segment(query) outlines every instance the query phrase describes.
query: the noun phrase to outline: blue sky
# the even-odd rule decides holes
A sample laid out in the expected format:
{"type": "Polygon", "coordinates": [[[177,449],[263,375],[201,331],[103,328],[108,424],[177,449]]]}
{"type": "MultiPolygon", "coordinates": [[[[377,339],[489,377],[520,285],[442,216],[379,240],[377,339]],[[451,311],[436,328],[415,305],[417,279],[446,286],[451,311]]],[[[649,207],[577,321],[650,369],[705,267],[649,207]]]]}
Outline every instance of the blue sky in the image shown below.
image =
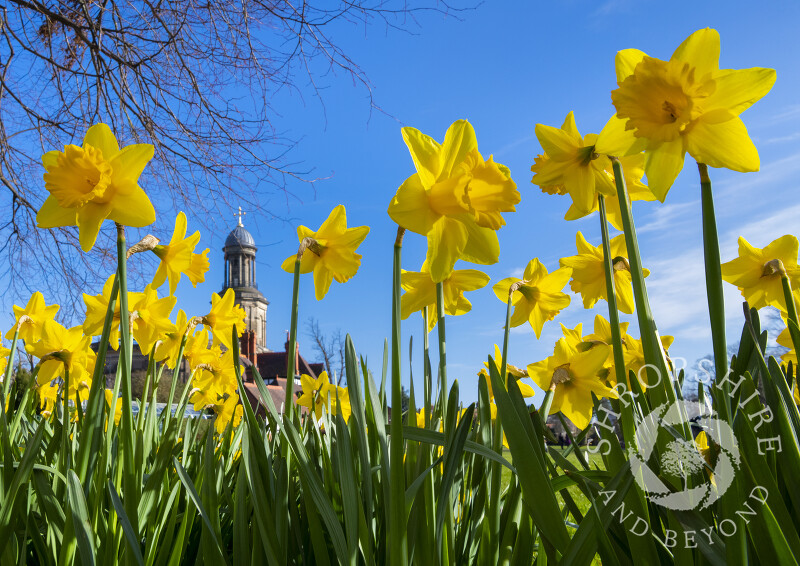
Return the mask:
{"type": "MultiPolygon", "coordinates": [[[[292,276],[279,269],[282,261],[297,250],[296,225],[303,224],[316,229],[336,204],[345,204],[350,226],[369,225],[372,230],[359,251],[363,256],[360,272],[346,285],[334,284],[324,301],[316,302],[310,275],[301,280],[300,341],[303,352],[311,351],[305,328],[309,316],[318,319],[324,332],[347,331],[375,374],[380,374],[384,338],[390,334],[390,291],[392,247],[396,229],[386,213],[390,198],[415,168],[400,135],[401,126],[412,126],[441,141],[450,123],[464,117],[473,124],[482,154],[508,166],[523,198],[499,234],[501,253],[498,264],[481,267],[493,279],[488,287],[467,295],[474,307],[471,313],[446,320],[449,380],[458,379],[466,403],[477,398],[477,371],[502,338],[505,307],[492,293],[491,284],[507,276],[519,276],[527,262],[536,256],[552,271],[561,257],[575,254],[575,233],[579,230],[596,246],[600,240],[597,215],[574,222],[562,220],[570,199],[547,195],[530,183],[530,166],[541,149],[533,133],[536,123],[560,126],[569,111],[574,111],[580,133],[598,132],[613,112],[609,93],[615,87],[614,56],[619,49],[634,47],[665,60],[686,36],[703,26],[717,28],[722,38],[721,68],[775,67],[778,82],[766,97],[742,115],[761,156],[762,172],[746,174],[712,169],[723,261],[736,256],[736,237],[743,235],[758,248],[793,230],[800,215],[796,181],[800,166],[800,42],[795,41],[800,4],[780,3],[712,2],[662,2],[614,0],[599,4],[570,0],[559,2],[487,2],[457,18],[423,14],[407,33],[376,27],[338,25],[333,36],[370,78],[378,111],[370,108],[366,91],[341,74],[324,75],[321,104],[305,84],[297,91],[276,94],[277,129],[300,141],[289,157],[325,179],[313,184],[289,183],[295,197],[261,202],[265,212],[249,210],[244,222],[258,243],[258,283],[268,300],[268,347],[282,351],[289,323],[292,276]]],[[[639,233],[643,263],[653,273],[646,282],[659,331],[676,337],[670,353],[693,361],[711,351],[704,283],[698,178],[694,162],[689,159],[664,203],[634,203],[634,218],[639,233]]],[[[549,356],[561,333],[559,321],[572,328],[580,322],[589,333],[595,313],[608,314],[605,301],[587,313],[578,295],[572,294],[572,305],[554,321],[547,323],[539,341],[528,325],[512,330],[509,361],[521,367],[549,356]]],[[[211,248],[212,271],[196,290],[185,279],[179,286],[179,305],[193,315],[207,312],[211,293],[222,287],[222,241],[236,223],[231,217],[221,234],[203,232],[201,246],[211,248]]],[[[403,374],[408,383],[408,339],[414,335],[414,376],[421,376],[421,319],[414,316],[403,324],[403,374]]],[[[408,233],[403,252],[403,267],[418,271],[425,256],[425,238],[408,233]]],[[[737,341],[741,328],[741,300],[735,288],[726,286],[730,342],[737,341]]],[[[189,218],[189,229],[199,228],[198,219],[189,218]]],[[[638,337],[635,320],[629,330],[638,337]]]]}

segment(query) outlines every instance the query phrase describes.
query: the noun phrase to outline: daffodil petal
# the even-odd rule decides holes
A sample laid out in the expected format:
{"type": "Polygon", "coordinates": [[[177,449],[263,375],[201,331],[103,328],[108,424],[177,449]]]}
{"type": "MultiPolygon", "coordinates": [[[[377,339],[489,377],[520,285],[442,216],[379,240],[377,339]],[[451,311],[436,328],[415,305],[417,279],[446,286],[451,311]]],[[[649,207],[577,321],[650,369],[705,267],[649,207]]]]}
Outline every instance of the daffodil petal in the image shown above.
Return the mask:
{"type": "Polygon", "coordinates": [[[537,124],[535,127],[535,134],[545,152],[549,158],[557,161],[568,159],[574,156],[576,149],[576,139],[564,130],[543,124],[537,124]]]}
{"type": "Polygon", "coordinates": [[[663,203],[669,190],[683,167],[685,152],[683,145],[683,140],[679,138],[671,142],[662,143],[657,149],[647,154],[645,169],[648,181],[648,185],[655,196],[663,203]]]}
{"type": "Polygon", "coordinates": [[[113,174],[112,179],[116,183],[123,179],[137,181],[147,164],[154,157],[154,146],[149,144],[132,144],[121,150],[111,161],[111,165],[113,169],[113,174]]]}
{"type": "MultiPolygon", "coordinates": [[[[709,124],[700,119],[688,136],[688,152],[700,163],[704,163],[712,167],[723,167],[742,172],[758,171],[760,166],[758,151],[749,136],[746,127],[740,118],[736,117],[725,122],[714,124],[709,124]]],[[[651,181],[650,188],[654,188],[651,181]]]]}
{"type": "Polygon", "coordinates": [[[152,224],[156,218],[155,211],[152,204],[143,189],[137,185],[135,181],[127,180],[121,184],[129,186],[122,195],[122,191],[111,203],[113,206],[108,214],[108,218],[125,226],[136,227],[143,227],[152,224]]]}
{"type": "Polygon", "coordinates": [[[446,132],[444,141],[439,156],[440,171],[436,180],[439,181],[450,177],[455,166],[463,162],[466,157],[469,153],[477,148],[477,141],[473,127],[467,120],[458,120],[451,125],[446,132]]]}
{"type": "Polygon", "coordinates": [[[704,28],[693,33],[685,40],[681,44],[672,55],[671,60],[677,60],[682,62],[689,63],[695,68],[695,76],[698,81],[705,75],[718,70],[720,51],[720,36],[716,29],[704,28]]]}
{"type": "Polygon", "coordinates": [[[84,145],[88,144],[101,151],[104,159],[109,161],[117,155],[120,151],[116,138],[108,125],[104,123],[100,123],[90,127],[85,136],[83,141],[84,145]]]}
{"type": "Polygon", "coordinates": [[[421,235],[427,235],[435,223],[441,216],[431,208],[428,195],[418,173],[408,178],[398,189],[388,208],[388,213],[394,222],[406,229],[421,235]]]}
{"type": "Polygon", "coordinates": [[[402,135],[411,155],[423,186],[428,189],[435,183],[439,172],[439,154],[441,147],[439,143],[429,136],[412,127],[404,127],[402,130],[402,135]]]}
{"type": "Polygon", "coordinates": [[[595,146],[595,152],[606,155],[615,156],[623,156],[640,153],[646,144],[646,140],[635,137],[633,130],[626,129],[627,119],[623,120],[614,114],[606,124],[598,136],[595,146]]]}
{"type": "Polygon", "coordinates": [[[633,74],[635,68],[643,59],[646,55],[643,51],[636,49],[626,49],[618,52],[615,58],[615,66],[617,81],[618,83],[622,83],[629,75],[633,74]]]}
{"type": "Polygon", "coordinates": [[[776,81],[776,70],[766,68],[751,68],[738,70],[723,70],[713,76],[717,88],[703,103],[708,112],[718,108],[728,110],[733,116],[737,116],[768,93],[776,81]]]}
{"type": "Polygon", "coordinates": [[[65,226],[72,226],[76,224],[76,208],[62,208],[58,203],[57,199],[51,194],[45,201],[43,205],[38,212],[36,219],[38,228],[51,228],[65,226]]]}
{"type": "Polygon", "coordinates": [[[459,258],[467,243],[469,235],[465,224],[448,217],[440,217],[433,225],[427,236],[428,242],[427,262],[430,268],[431,279],[435,282],[444,281],[452,272],[454,264],[459,258]]]}
{"type": "Polygon", "coordinates": [[[460,257],[466,261],[484,265],[494,264],[498,261],[500,250],[498,238],[496,231],[486,227],[478,226],[471,217],[466,217],[462,223],[466,229],[468,236],[467,241],[464,247],[461,251],[460,257]]]}
{"type": "Polygon", "coordinates": [[[333,280],[333,273],[329,270],[319,265],[314,271],[313,279],[314,278],[315,294],[316,300],[322,300],[327,293],[333,280]]]}
{"type": "Polygon", "coordinates": [[[79,228],[79,239],[82,250],[86,252],[91,250],[96,240],[102,223],[107,217],[110,211],[110,206],[107,204],[102,204],[88,203],[79,209],[77,213],[77,224],[79,228]]]}

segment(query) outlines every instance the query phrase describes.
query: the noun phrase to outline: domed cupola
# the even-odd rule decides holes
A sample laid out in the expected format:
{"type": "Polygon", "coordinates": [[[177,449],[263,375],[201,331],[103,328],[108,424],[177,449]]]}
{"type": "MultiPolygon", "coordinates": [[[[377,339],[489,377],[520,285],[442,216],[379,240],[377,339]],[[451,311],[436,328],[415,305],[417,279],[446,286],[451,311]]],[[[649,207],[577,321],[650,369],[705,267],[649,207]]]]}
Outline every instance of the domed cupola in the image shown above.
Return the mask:
{"type": "Polygon", "coordinates": [[[223,250],[225,266],[222,294],[230,288],[234,290],[235,296],[235,302],[243,308],[247,314],[246,320],[247,330],[254,331],[256,338],[256,346],[258,351],[266,351],[266,323],[267,307],[269,303],[259,290],[256,280],[256,255],[257,249],[254,238],[242,223],[242,217],[245,213],[239,208],[237,225],[227,236],[223,250]]]}

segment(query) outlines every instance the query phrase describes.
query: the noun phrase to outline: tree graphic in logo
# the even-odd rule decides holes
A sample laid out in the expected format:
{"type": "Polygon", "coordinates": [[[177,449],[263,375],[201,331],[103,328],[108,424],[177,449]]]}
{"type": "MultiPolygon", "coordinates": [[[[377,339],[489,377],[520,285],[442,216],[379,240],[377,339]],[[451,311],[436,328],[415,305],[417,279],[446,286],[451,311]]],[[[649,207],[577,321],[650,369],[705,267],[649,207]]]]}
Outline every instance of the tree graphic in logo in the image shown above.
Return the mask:
{"type": "Polygon", "coordinates": [[[706,406],[697,402],[679,401],[659,406],[644,418],[637,419],[636,442],[628,449],[632,472],[637,483],[646,493],[651,501],[661,506],[675,510],[705,509],[724,494],[730,486],[740,463],[739,450],[731,427],[706,406]],[[709,440],[719,450],[715,450],[715,461],[708,462],[694,442],[684,437],[684,431],[688,431],[688,415],[698,414],[695,424],[701,428],[709,440]]]}

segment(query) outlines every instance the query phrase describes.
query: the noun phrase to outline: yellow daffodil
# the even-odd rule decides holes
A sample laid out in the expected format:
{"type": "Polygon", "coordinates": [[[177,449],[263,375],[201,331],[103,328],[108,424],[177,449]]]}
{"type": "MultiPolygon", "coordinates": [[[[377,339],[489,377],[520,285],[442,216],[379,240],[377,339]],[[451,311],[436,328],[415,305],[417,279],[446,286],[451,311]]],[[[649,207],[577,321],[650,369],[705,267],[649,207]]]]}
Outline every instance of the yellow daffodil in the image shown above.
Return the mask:
{"type": "Polygon", "coordinates": [[[154,357],[155,361],[163,361],[169,368],[174,369],[177,363],[177,359],[180,351],[180,346],[184,335],[187,329],[187,315],[183,310],[179,310],[176,319],[176,323],[170,323],[169,327],[163,331],[160,340],[156,345],[154,357]]]}
{"type": "Polygon", "coordinates": [[[544,390],[554,388],[553,399],[549,414],[560,412],[580,429],[586,428],[591,420],[593,409],[592,393],[599,397],[615,397],[614,393],[601,379],[598,375],[608,357],[609,347],[604,344],[581,343],[575,344],[566,338],[560,338],[557,342],[552,356],[528,366],[528,374],[544,390]]]}
{"type": "Polygon", "coordinates": [[[49,419],[52,415],[57,402],[60,388],[57,382],[53,381],[43,383],[37,387],[37,391],[39,399],[40,412],[42,416],[49,419]]]}
{"type": "MultiPolygon", "coordinates": [[[[436,285],[433,281],[427,263],[424,263],[420,272],[412,272],[403,270],[401,274],[401,286],[405,292],[401,298],[401,319],[407,319],[411,314],[422,310],[428,305],[428,333],[437,325],[436,290],[436,285]]],[[[480,289],[489,283],[491,277],[478,270],[468,269],[466,270],[454,270],[443,282],[444,308],[445,313],[454,316],[465,314],[471,310],[471,303],[465,298],[464,293],[480,289]]]]}
{"type": "Polygon", "coordinates": [[[193,396],[191,400],[197,407],[202,402],[197,399],[202,399],[206,406],[214,406],[227,395],[232,395],[237,389],[236,369],[233,360],[233,351],[229,349],[220,355],[207,360],[196,367],[198,371],[195,375],[193,382],[195,389],[201,393],[193,396]]]}
{"type": "Polygon", "coordinates": [[[233,289],[229,287],[222,298],[216,292],[212,296],[212,305],[211,310],[207,315],[202,318],[202,323],[210,329],[213,335],[213,344],[221,343],[228,349],[232,349],[232,332],[235,325],[238,336],[241,336],[245,328],[244,321],[246,317],[246,313],[239,305],[235,304],[235,294],[233,289]]]}
{"type": "Polygon", "coordinates": [[[499,244],[495,231],[506,224],[500,213],[514,211],[521,198],[508,168],[494,162],[492,156],[486,161],[479,152],[474,130],[467,120],[458,120],[451,125],[442,144],[413,128],[407,127],[402,130],[403,138],[410,152],[417,171],[400,186],[388,209],[390,216],[398,225],[428,238],[427,262],[434,282],[444,281],[449,275],[458,259],[481,264],[497,263],[499,256],[499,244]]]}
{"type": "Polygon", "coordinates": [[[313,411],[317,419],[321,418],[323,406],[330,415],[336,415],[340,410],[345,421],[349,420],[351,410],[348,389],[330,383],[328,373],[324,371],[315,379],[305,374],[301,375],[302,395],[297,399],[297,404],[313,411]]]}
{"type": "Polygon", "coordinates": [[[154,147],[149,144],[134,144],[120,150],[116,139],[107,124],[98,124],[91,127],[85,135],[82,147],[67,145],[63,151],[50,151],[41,157],[46,171],[44,175],[45,187],[50,194],[37,214],[37,225],[42,228],[78,225],[81,249],[88,251],[94,246],[102,221],[108,219],[126,226],[139,227],[147,226],[155,221],[155,211],[148,197],[138,184],[139,177],[154,153],[154,147]]]}
{"type": "MultiPolygon", "coordinates": [[[[632,372],[643,386],[648,384],[648,378],[647,371],[644,371],[646,363],[642,341],[628,336],[625,339],[625,347],[623,351],[623,355],[626,371],[626,375],[630,381],[630,372],[632,372]]],[[[660,336],[661,346],[664,354],[668,356],[668,351],[674,340],[674,336],[660,336]]]]}
{"type": "MultiPolygon", "coordinates": [[[[119,425],[121,419],[122,411],[122,400],[118,398],[114,408],[114,421],[115,425],[119,425]]],[[[112,403],[114,398],[112,389],[105,388],[104,392],[106,404],[110,411],[112,407],[112,403]]]]}
{"type": "MultiPolygon", "coordinates": [[[[96,336],[101,334],[111,297],[114,275],[112,275],[106,280],[101,294],[93,296],[84,293],[83,298],[86,305],[86,316],[83,325],[83,332],[88,336],[96,336]]],[[[119,346],[120,324],[120,303],[117,296],[111,329],[109,343],[113,349],[117,350],[119,346]]],[[[142,299],[143,293],[128,291],[128,312],[133,312],[136,308],[137,303],[142,299]]]]}
{"type": "MultiPolygon", "coordinates": [[[[611,323],[599,314],[595,316],[593,333],[584,337],[583,340],[587,342],[601,342],[609,346],[609,350],[608,357],[604,365],[607,374],[605,379],[613,384],[616,383],[616,372],[613,353],[613,339],[611,331],[611,323]]],[[[619,323],[619,328],[623,351],[623,356],[626,342],[627,344],[627,331],[629,322],[619,323]]]]}
{"type": "MultiPolygon", "coordinates": [[[[589,244],[579,231],[576,236],[576,244],[578,255],[559,259],[561,266],[572,268],[571,290],[582,295],[584,307],[588,309],[593,307],[599,299],[608,300],[605,277],[604,257],[602,245],[596,247],[589,244]]],[[[616,301],[618,310],[631,315],[634,311],[634,300],[632,292],[632,282],[624,235],[619,235],[609,242],[612,259],[616,301]]],[[[644,277],[648,276],[650,271],[643,269],[644,277]]]]}
{"type": "Polygon", "coordinates": [[[47,306],[41,292],[37,291],[32,294],[27,304],[24,308],[14,305],[15,324],[5,335],[5,339],[13,339],[17,325],[19,325],[19,339],[23,340],[27,343],[32,343],[40,339],[42,326],[46,320],[53,320],[59,309],[59,305],[55,305],[47,306]],[[21,318],[23,320],[20,325],[21,318]]]}
{"type": "Polygon", "coordinates": [[[243,412],[243,408],[238,395],[232,394],[226,398],[224,402],[215,405],[214,410],[216,414],[215,427],[217,434],[222,435],[225,431],[228,425],[232,420],[232,428],[236,428],[241,423],[243,412]]]}
{"type": "MultiPolygon", "coordinates": [[[[507,370],[506,383],[511,379],[515,379],[523,397],[533,397],[536,391],[529,385],[519,380],[528,377],[527,371],[508,363],[507,370]]],[[[478,376],[483,377],[486,383],[490,402],[494,397],[493,389],[490,377],[488,373],[489,366],[488,362],[484,362],[486,368],[479,371],[478,376]]],[[[494,363],[498,374],[500,373],[502,365],[502,352],[497,344],[495,344],[495,350],[494,363]]]]}
{"type": "Polygon", "coordinates": [[[149,355],[156,343],[161,340],[165,332],[169,330],[172,325],[168,318],[178,299],[173,295],[159,299],[155,288],[147,285],[141,298],[136,304],[131,319],[131,333],[138,344],[143,354],[149,355]]]}
{"type": "MultiPolygon", "coordinates": [[[[490,405],[490,417],[492,421],[496,421],[497,417],[497,408],[496,404],[492,403],[490,405]]],[[[502,443],[503,447],[508,451],[509,447],[505,433],[503,431],[502,438],[502,443]]]]}
{"type": "MultiPolygon", "coordinates": [[[[787,364],[791,361],[795,369],[798,364],[798,359],[790,334],[788,326],[778,335],[777,340],[778,345],[782,346],[788,349],[787,353],[782,354],[781,359],[782,363],[787,364]]],[[[795,393],[796,395],[797,390],[795,386],[795,393]]],[[[795,379],[795,385],[796,387],[797,382],[795,379]]]]}
{"type": "Polygon", "coordinates": [[[571,268],[561,268],[549,274],[546,268],[535,258],[526,266],[522,280],[511,278],[504,279],[494,285],[493,290],[498,298],[505,304],[508,300],[508,296],[511,285],[517,283],[522,283],[513,293],[512,302],[514,309],[510,322],[512,328],[529,321],[537,337],[540,337],[544,323],[554,318],[558,313],[569,305],[570,297],[561,291],[567,283],[572,273],[571,268]]]}
{"type": "MultiPolygon", "coordinates": [[[[174,294],[182,273],[186,273],[195,286],[196,282],[191,277],[197,278],[197,274],[189,275],[193,267],[193,256],[193,252],[200,238],[199,231],[186,238],[187,220],[184,213],[180,212],[177,216],[172,237],[168,245],[158,245],[152,250],[161,261],[153,278],[152,287],[158,289],[168,277],[170,294],[174,294]]],[[[199,276],[204,279],[204,271],[199,276]]]]}
{"type": "MultiPolygon", "coordinates": [[[[301,243],[307,236],[316,242],[303,253],[300,265],[300,273],[305,274],[313,271],[316,299],[320,300],[326,295],[333,279],[340,283],[344,283],[354,276],[359,268],[362,256],[355,251],[369,233],[369,226],[347,228],[345,207],[338,204],[316,232],[304,226],[299,226],[297,230],[298,238],[301,243]]],[[[292,255],[283,262],[282,269],[293,274],[297,255],[292,255]]]]}
{"type": "Polygon", "coordinates": [[[41,340],[32,344],[26,344],[26,351],[42,360],[37,379],[39,385],[51,382],[55,379],[63,376],[66,368],[69,372],[69,399],[74,401],[76,393],[80,394],[82,399],[87,396],[91,381],[96,355],[90,346],[91,340],[90,336],[84,335],[80,326],[67,329],[56,322],[48,320],[43,325],[42,329],[41,340]]]}
{"type": "Polygon", "coordinates": [[[208,258],[209,248],[207,248],[199,254],[195,253],[192,253],[191,258],[191,263],[189,269],[184,272],[194,286],[205,281],[205,274],[210,270],[210,263],[208,258]]]}
{"type": "Polygon", "coordinates": [[[209,347],[210,340],[207,328],[197,332],[188,337],[184,352],[184,357],[189,363],[191,369],[194,370],[201,364],[205,364],[210,363],[221,355],[221,349],[218,344],[210,348],[209,347]]]}
{"type": "MultiPolygon", "coordinates": [[[[720,39],[716,30],[706,28],[693,33],[675,51],[669,61],[653,58],[636,49],[628,49],[618,52],[616,59],[618,88],[610,93],[617,112],[617,119],[624,122],[624,131],[619,125],[614,128],[621,133],[626,130],[646,146],[647,157],[645,168],[650,188],[662,203],[683,165],[686,152],[700,163],[745,172],[759,170],[759,156],[739,115],[767,93],[774,83],[776,75],[774,69],[756,68],[739,70],[719,69],[720,39]]],[[[620,155],[627,144],[621,134],[617,140],[608,142],[602,149],[620,155]]]]}
{"type": "Polygon", "coordinates": [[[535,173],[531,181],[547,192],[556,191],[562,194],[556,187],[563,186],[563,191],[572,198],[574,208],[583,215],[590,213],[598,193],[611,196],[617,194],[613,181],[605,171],[609,159],[600,156],[594,150],[597,134],[580,135],[575,124],[574,115],[570,111],[560,129],[538,123],[534,131],[545,153],[530,169],[535,173]]]}
{"type": "Polygon", "coordinates": [[[800,282],[800,270],[797,263],[798,257],[798,239],[792,235],[784,235],[763,248],[754,248],[743,237],[739,237],[739,257],[721,265],[722,277],[725,281],[737,286],[752,308],[759,309],[766,306],[773,306],[785,311],[786,309],[781,279],[783,270],[789,277],[794,287],[800,282]]]}
{"type": "Polygon", "coordinates": [[[9,357],[10,353],[10,349],[0,346],[0,383],[4,382],[4,377],[5,371],[8,365],[9,357]]]}
{"type": "MultiPolygon", "coordinates": [[[[626,185],[626,191],[630,201],[653,201],[657,199],[647,185],[643,183],[645,156],[644,152],[632,155],[621,157],[620,160],[626,185]]],[[[616,229],[622,231],[623,227],[619,201],[617,196],[610,196],[605,198],[606,218],[616,229]]],[[[569,221],[585,217],[589,214],[599,210],[599,200],[597,194],[595,194],[592,207],[588,212],[583,211],[573,203],[567,211],[564,218],[569,221]]],[[[605,172],[609,175],[612,183],[614,183],[614,175],[610,160],[606,160],[605,172]]]]}

